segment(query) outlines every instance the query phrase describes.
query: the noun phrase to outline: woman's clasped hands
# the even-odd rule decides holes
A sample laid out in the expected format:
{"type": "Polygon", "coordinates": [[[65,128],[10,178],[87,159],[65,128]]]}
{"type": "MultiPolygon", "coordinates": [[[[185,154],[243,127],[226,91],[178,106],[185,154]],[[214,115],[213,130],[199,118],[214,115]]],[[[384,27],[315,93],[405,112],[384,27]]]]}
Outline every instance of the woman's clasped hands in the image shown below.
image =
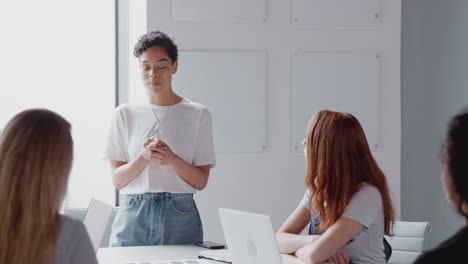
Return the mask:
{"type": "Polygon", "coordinates": [[[142,148],[141,155],[148,161],[156,163],[162,165],[171,165],[176,162],[179,156],[173,152],[169,146],[163,141],[159,139],[151,137],[147,139],[142,148]]]}

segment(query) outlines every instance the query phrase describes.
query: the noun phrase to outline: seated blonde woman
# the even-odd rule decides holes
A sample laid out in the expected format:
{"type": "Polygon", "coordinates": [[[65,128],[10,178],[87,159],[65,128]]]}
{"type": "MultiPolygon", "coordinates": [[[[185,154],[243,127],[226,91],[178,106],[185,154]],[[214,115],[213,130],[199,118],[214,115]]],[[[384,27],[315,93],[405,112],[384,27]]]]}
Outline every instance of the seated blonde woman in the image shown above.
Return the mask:
{"type": "Polygon", "coordinates": [[[69,123],[56,113],[43,109],[33,109],[24,111],[18,114],[8,123],[0,136],[0,263],[21,263],[50,264],[85,263],[90,264],[97,263],[96,256],[89,237],[82,223],[65,216],[60,215],[59,211],[66,191],[69,174],[72,164],[73,144],[70,132],[71,127],[69,123]]]}

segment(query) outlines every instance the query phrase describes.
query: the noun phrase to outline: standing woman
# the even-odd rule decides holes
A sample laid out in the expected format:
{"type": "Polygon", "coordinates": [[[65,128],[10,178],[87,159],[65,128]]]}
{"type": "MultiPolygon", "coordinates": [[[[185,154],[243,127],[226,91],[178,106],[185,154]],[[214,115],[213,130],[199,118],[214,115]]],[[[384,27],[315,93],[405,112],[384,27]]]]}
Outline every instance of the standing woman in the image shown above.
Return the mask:
{"type": "Polygon", "coordinates": [[[92,264],[97,263],[96,256],[86,229],[81,222],[59,214],[60,209],[66,190],[70,170],[72,166],[73,146],[69,123],[56,113],[43,109],[32,109],[21,112],[10,120],[0,137],[0,263],[75,264],[87,263],[92,264]]]}
{"type": "Polygon", "coordinates": [[[110,240],[110,246],[125,246],[182,244],[191,243],[204,240],[201,220],[193,196],[196,191],[203,190],[207,184],[210,170],[215,164],[215,155],[213,146],[211,116],[206,107],[175,94],[172,85],[172,77],[178,70],[178,50],[171,38],[158,30],[143,35],[135,46],[134,55],[139,59],[141,76],[148,96],[148,104],[142,105],[122,104],[115,111],[106,153],[111,163],[111,173],[114,186],[120,190],[121,197],[119,210],[113,224],[110,240]]]}
{"type": "Polygon", "coordinates": [[[381,264],[386,263],[386,257],[384,251],[384,234],[390,235],[392,224],[394,220],[394,211],[385,176],[378,166],[371,153],[363,130],[357,119],[350,114],[323,110],[313,116],[309,123],[306,139],[304,141],[307,169],[305,183],[308,189],[299,205],[282,226],[277,233],[277,239],[281,253],[295,254],[302,260],[309,264],[322,263],[326,261],[334,264],[351,262],[355,264],[381,264]],[[308,224],[317,218],[321,220],[314,233],[326,232],[320,235],[298,235],[308,224]]]}
{"type": "Polygon", "coordinates": [[[446,198],[459,212],[464,218],[464,227],[459,230],[456,234],[433,249],[420,256],[414,264],[451,263],[457,263],[466,262],[466,253],[468,249],[468,110],[465,111],[453,117],[450,123],[444,148],[443,169],[441,176],[441,180],[446,198]]]}

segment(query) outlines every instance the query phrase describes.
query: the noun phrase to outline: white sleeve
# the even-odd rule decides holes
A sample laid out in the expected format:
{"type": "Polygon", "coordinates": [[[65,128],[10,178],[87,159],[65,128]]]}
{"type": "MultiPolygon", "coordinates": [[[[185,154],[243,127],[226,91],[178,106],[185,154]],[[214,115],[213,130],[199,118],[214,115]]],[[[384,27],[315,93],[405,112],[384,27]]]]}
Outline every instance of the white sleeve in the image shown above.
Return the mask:
{"type": "Polygon", "coordinates": [[[212,120],[211,115],[207,109],[203,109],[201,114],[200,119],[198,134],[196,145],[195,153],[192,166],[198,166],[211,165],[211,167],[214,167],[216,163],[215,157],[215,153],[213,139],[212,124],[212,120]]]}
{"type": "Polygon", "coordinates": [[[381,195],[378,189],[373,186],[365,185],[353,196],[350,202],[346,208],[342,216],[353,220],[363,225],[364,227],[369,228],[372,224],[382,208],[383,208],[381,195]]]}
{"type": "Polygon", "coordinates": [[[114,113],[110,128],[107,142],[104,155],[104,158],[108,160],[112,160],[128,162],[126,152],[127,154],[127,148],[128,144],[125,135],[126,135],[125,126],[125,121],[123,117],[123,108],[119,106],[114,112],[114,113]]]}
{"type": "Polygon", "coordinates": [[[311,210],[311,209],[309,205],[310,195],[310,191],[311,190],[307,189],[300,203],[300,205],[306,209],[311,210]]]}

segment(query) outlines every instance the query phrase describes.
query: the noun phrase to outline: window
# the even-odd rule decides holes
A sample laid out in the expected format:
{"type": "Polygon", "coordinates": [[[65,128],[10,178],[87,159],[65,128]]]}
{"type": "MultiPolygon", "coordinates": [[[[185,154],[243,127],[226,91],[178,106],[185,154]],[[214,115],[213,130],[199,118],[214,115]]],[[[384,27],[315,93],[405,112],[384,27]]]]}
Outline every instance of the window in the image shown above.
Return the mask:
{"type": "Polygon", "coordinates": [[[100,1],[89,0],[73,1],[49,0],[39,1],[25,0],[23,1],[1,1],[0,6],[0,31],[2,35],[0,46],[0,114],[0,131],[16,113],[28,108],[37,107],[47,108],[59,113],[71,122],[74,141],[74,161],[67,196],[67,205],[74,207],[87,207],[91,196],[113,204],[115,197],[110,175],[108,162],[101,159],[106,141],[110,122],[115,103],[115,2],[110,0],[100,1]]]}

